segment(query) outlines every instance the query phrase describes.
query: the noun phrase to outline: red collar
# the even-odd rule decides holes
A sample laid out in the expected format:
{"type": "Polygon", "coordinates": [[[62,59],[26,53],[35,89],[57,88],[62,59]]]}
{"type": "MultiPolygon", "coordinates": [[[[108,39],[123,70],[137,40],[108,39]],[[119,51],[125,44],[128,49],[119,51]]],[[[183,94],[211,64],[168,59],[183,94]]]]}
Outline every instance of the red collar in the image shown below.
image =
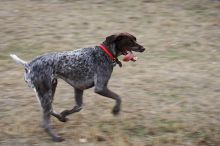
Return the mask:
{"type": "Polygon", "coordinates": [[[102,44],[100,44],[99,47],[101,47],[102,50],[114,61],[117,59],[114,57],[113,56],[106,47],[102,44]]]}

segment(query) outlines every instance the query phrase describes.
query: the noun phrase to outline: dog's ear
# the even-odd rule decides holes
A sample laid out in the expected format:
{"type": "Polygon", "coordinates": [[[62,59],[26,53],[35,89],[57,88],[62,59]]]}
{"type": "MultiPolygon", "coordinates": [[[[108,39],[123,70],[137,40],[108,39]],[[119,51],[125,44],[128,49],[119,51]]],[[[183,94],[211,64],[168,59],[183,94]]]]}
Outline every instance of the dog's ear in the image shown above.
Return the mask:
{"type": "Polygon", "coordinates": [[[119,34],[114,34],[107,37],[106,38],[106,42],[109,43],[113,43],[113,42],[121,37],[128,37],[136,41],[136,37],[135,37],[132,35],[128,33],[117,33],[119,34]]]}
{"type": "Polygon", "coordinates": [[[127,35],[124,33],[117,33],[112,35],[111,35],[107,37],[106,38],[106,42],[111,43],[112,43],[121,37],[123,37],[127,35]]]}
{"type": "Polygon", "coordinates": [[[120,33],[117,35],[117,39],[119,37],[127,37],[132,39],[136,41],[136,37],[126,32],[122,33],[120,33]]]}
{"type": "Polygon", "coordinates": [[[106,42],[109,44],[113,43],[117,38],[118,35],[114,34],[115,35],[111,35],[107,37],[106,38],[106,42]]]}

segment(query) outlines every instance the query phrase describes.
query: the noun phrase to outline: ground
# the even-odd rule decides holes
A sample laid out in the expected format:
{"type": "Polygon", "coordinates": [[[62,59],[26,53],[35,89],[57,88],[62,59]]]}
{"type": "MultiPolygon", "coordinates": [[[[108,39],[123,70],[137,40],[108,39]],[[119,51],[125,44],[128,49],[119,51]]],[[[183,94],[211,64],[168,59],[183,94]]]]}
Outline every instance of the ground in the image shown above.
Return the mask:
{"type": "MultiPolygon", "coordinates": [[[[220,0],[138,0],[114,0],[110,1],[100,0],[18,0],[1,0],[0,5],[0,104],[0,146],[21,146],[30,145],[49,146],[56,145],[67,146],[71,145],[92,146],[220,146],[220,140],[220,10],[220,0]],[[34,57],[45,53],[72,50],[83,47],[98,45],[109,35],[115,32],[128,32],[135,35],[139,43],[144,45],[147,50],[141,54],[136,53],[139,61],[124,63],[122,69],[116,66],[108,87],[121,95],[123,101],[121,114],[115,117],[110,112],[114,104],[114,101],[98,95],[93,92],[93,88],[86,91],[84,95],[84,108],[81,112],[71,115],[67,123],[62,123],[52,117],[52,124],[56,132],[67,140],[61,143],[53,143],[40,126],[41,122],[41,110],[33,91],[29,89],[23,80],[23,68],[12,61],[9,57],[9,53],[14,53],[23,59],[30,60],[34,57]]],[[[59,80],[57,91],[55,96],[54,107],[58,112],[71,108],[74,104],[73,89],[63,81],[59,80]]]]}

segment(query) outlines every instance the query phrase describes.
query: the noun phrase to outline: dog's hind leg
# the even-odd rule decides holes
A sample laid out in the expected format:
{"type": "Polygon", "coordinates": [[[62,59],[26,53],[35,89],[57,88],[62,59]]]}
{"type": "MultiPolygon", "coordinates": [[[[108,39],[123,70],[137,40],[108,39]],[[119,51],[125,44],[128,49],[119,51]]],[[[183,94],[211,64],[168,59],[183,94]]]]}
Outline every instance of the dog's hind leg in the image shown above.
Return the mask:
{"type": "MultiPolygon", "coordinates": [[[[66,118],[62,116],[60,116],[62,115],[58,113],[52,109],[51,110],[51,115],[55,117],[60,121],[62,122],[66,122],[67,120],[67,118],[66,118]]],[[[52,96],[53,98],[56,90],[57,84],[57,80],[55,77],[52,81],[52,96]]]]}
{"type": "Polygon", "coordinates": [[[73,113],[78,112],[82,109],[83,99],[83,90],[79,90],[81,89],[74,88],[75,92],[75,100],[76,104],[73,108],[69,110],[65,110],[62,112],[61,113],[62,117],[64,118],[68,115],[73,113]]]}
{"type": "Polygon", "coordinates": [[[55,142],[60,142],[64,140],[64,139],[56,134],[52,129],[50,124],[50,120],[52,109],[53,96],[54,94],[52,89],[53,89],[51,85],[50,85],[46,82],[38,82],[36,86],[35,84],[36,90],[36,91],[38,95],[41,105],[41,106],[43,110],[43,127],[47,133],[51,136],[52,140],[57,141],[55,142]]]}

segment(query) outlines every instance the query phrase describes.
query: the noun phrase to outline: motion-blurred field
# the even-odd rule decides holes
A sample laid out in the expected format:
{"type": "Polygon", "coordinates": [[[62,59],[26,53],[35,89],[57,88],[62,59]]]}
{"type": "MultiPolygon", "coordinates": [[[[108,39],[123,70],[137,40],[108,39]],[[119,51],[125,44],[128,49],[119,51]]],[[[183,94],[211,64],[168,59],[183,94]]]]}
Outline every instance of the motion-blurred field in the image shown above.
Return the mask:
{"type": "MultiPolygon", "coordinates": [[[[205,146],[220,146],[220,0],[139,0],[114,0],[110,1],[100,0],[46,0],[1,0],[0,5],[0,120],[0,145],[7,146],[40,145],[44,146],[57,145],[68,146],[72,145],[91,146],[205,146]],[[107,35],[124,30],[135,35],[140,43],[144,45],[148,50],[142,54],[138,54],[139,60],[134,63],[124,63],[122,68],[116,67],[110,81],[109,87],[123,97],[123,108],[121,114],[115,118],[110,112],[115,102],[95,94],[92,89],[86,91],[84,97],[85,108],[79,113],[71,115],[67,123],[61,123],[52,117],[53,125],[56,131],[67,140],[59,144],[52,142],[40,126],[41,120],[41,111],[33,91],[29,89],[23,80],[23,68],[15,64],[8,56],[11,52],[26,60],[30,60],[34,57],[44,53],[71,50],[78,48],[97,45],[103,41],[107,35]],[[79,139],[86,139],[86,143],[81,143],[79,139]]],[[[60,79],[55,97],[54,108],[59,112],[74,105],[73,89],[60,79]]]]}

